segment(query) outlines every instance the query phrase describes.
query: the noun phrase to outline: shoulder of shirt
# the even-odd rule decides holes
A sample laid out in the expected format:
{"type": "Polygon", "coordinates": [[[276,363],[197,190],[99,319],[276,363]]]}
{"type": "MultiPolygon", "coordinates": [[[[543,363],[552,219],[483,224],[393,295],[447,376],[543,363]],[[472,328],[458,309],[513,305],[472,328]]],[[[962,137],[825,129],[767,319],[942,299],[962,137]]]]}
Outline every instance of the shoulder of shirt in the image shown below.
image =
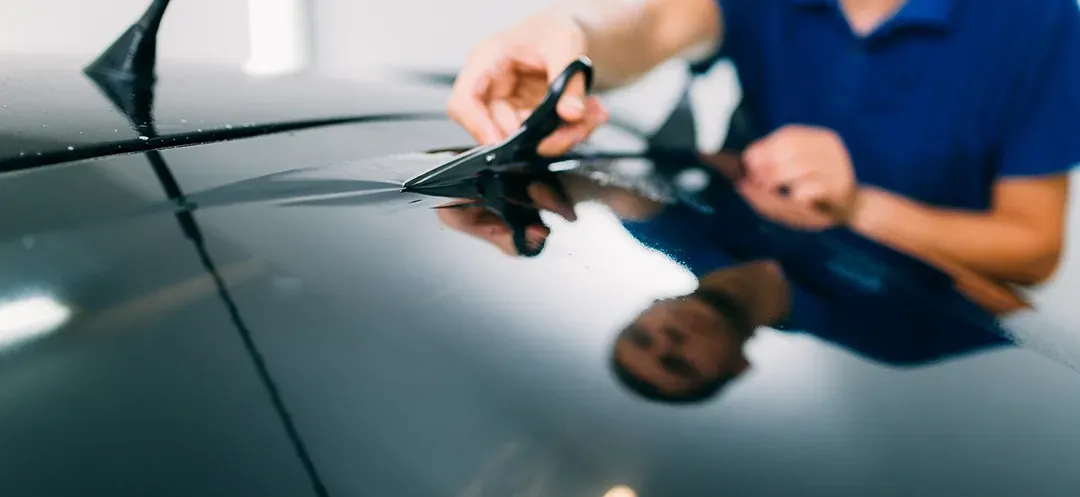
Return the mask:
{"type": "Polygon", "coordinates": [[[969,2],[969,8],[997,10],[998,15],[1017,31],[1027,32],[1038,37],[1044,37],[1051,36],[1057,32],[1057,28],[1068,23],[1080,23],[1080,0],[955,0],[969,2]]]}
{"type": "Polygon", "coordinates": [[[995,52],[1003,64],[1016,64],[1020,67],[1028,67],[1046,62],[1046,54],[1060,53],[1061,39],[1066,36],[1075,40],[1068,32],[1080,29],[1080,0],[952,0],[965,12],[960,15],[967,18],[966,23],[980,33],[977,37],[988,45],[982,48],[995,52]]]}

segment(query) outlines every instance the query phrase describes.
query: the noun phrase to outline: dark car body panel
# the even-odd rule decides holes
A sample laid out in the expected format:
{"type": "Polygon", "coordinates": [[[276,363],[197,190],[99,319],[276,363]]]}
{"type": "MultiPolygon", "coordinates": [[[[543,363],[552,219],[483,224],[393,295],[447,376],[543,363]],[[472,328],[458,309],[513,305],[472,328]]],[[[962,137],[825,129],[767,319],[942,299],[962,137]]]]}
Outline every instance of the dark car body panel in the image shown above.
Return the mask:
{"type": "MultiPolygon", "coordinates": [[[[201,246],[185,232],[145,153],[105,157],[0,174],[0,301],[36,293],[50,295],[76,309],[69,324],[39,339],[0,351],[0,494],[16,496],[315,496],[317,481],[333,496],[418,496],[599,495],[616,483],[631,484],[643,495],[882,496],[1030,495],[1072,497],[1080,486],[1074,466],[1080,449],[1075,374],[1023,351],[994,353],[918,371],[901,372],[874,366],[799,335],[765,334],[752,347],[755,370],[720,401],[702,409],[672,409],[642,404],[615,387],[604,365],[612,334],[652,299],[686,289],[693,282],[657,255],[635,246],[604,211],[594,208],[592,225],[557,225],[546,251],[535,259],[515,259],[440,225],[430,208],[442,200],[388,195],[367,197],[301,190],[292,200],[320,200],[299,206],[237,183],[309,167],[308,178],[398,182],[438,160],[417,152],[469,144],[468,136],[449,121],[346,124],[159,151],[186,196],[228,190],[227,201],[191,212],[202,234],[201,246]],[[315,471],[307,471],[271,397],[279,394],[315,471]],[[242,334],[247,330],[270,377],[262,377],[242,334]]],[[[221,72],[164,66],[159,69],[158,129],[176,135],[240,124],[384,112],[439,111],[446,90],[353,85],[309,79],[253,80],[221,72]]],[[[12,114],[0,114],[0,162],[22,151],[55,151],[121,136],[137,140],[136,132],[85,79],[76,64],[7,62],[0,97],[12,114]]]]}
{"type": "MultiPolygon", "coordinates": [[[[252,78],[230,69],[180,64],[163,64],[157,71],[152,112],[156,131],[162,135],[189,134],[204,131],[241,128],[269,122],[286,122],[380,113],[441,110],[446,93],[436,88],[419,86],[408,88],[304,77],[252,78]]],[[[129,140],[136,141],[147,134],[133,128],[128,118],[108,100],[100,87],[81,73],[82,59],[5,55],[0,57],[5,69],[0,85],[0,160],[98,143],[129,140]]]]}

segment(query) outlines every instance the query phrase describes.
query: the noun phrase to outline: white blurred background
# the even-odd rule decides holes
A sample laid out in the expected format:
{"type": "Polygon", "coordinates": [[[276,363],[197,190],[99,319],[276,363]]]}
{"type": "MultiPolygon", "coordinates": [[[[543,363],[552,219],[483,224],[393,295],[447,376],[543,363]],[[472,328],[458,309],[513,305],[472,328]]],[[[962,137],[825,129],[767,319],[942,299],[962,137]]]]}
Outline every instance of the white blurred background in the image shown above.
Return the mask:
{"type": "MultiPolygon", "coordinates": [[[[282,35],[298,22],[306,32],[299,38],[310,48],[306,64],[314,70],[342,76],[365,77],[372,68],[388,63],[430,66],[445,65],[459,59],[469,45],[499,27],[545,4],[547,0],[506,1],[478,0],[443,2],[428,0],[404,0],[392,2],[337,0],[173,0],[161,30],[159,49],[162,56],[227,64],[245,64],[252,55],[259,56],[262,46],[252,46],[251,34],[255,34],[255,43],[280,44],[282,35]],[[275,27],[273,36],[259,38],[259,31],[270,25],[275,27]]],[[[0,50],[42,53],[79,53],[91,55],[105,46],[149,4],[149,0],[41,0],[35,1],[1,0],[0,8],[0,50]]]]}

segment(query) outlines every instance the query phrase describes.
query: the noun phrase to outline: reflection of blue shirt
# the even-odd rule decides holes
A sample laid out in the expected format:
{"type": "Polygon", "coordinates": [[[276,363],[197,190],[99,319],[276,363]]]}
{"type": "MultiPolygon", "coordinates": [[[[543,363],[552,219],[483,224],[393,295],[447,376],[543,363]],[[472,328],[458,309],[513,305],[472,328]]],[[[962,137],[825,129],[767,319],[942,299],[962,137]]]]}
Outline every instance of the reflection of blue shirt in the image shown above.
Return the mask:
{"type": "Polygon", "coordinates": [[[767,258],[779,259],[790,281],[791,311],[788,319],[776,328],[809,333],[876,361],[894,365],[913,365],[927,363],[1010,342],[995,332],[997,321],[954,290],[949,278],[917,261],[840,229],[823,233],[799,233],[760,220],[745,203],[737,201],[709,216],[683,206],[672,206],[653,219],[643,222],[623,222],[627,230],[645,245],[668,255],[699,277],[742,261],[767,258]]]}

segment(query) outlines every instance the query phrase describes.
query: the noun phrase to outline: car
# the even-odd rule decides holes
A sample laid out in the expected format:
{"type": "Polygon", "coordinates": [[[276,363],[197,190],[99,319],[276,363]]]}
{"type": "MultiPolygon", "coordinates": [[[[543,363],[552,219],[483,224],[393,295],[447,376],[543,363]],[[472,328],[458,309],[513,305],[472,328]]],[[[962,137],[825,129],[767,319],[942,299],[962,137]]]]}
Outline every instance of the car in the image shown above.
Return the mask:
{"type": "MultiPolygon", "coordinates": [[[[447,87],[414,80],[364,84],[308,76],[274,79],[154,59],[154,9],[96,61],[5,55],[0,93],[0,462],[0,494],[16,496],[511,496],[696,495],[835,496],[1075,495],[1080,377],[1072,370],[1025,350],[1003,350],[914,370],[881,366],[811,337],[766,330],[750,344],[755,369],[714,403],[691,409],[646,404],[618,387],[606,365],[613,334],[654,299],[694,289],[695,279],[663,254],[635,242],[604,205],[582,205],[578,222],[568,224],[544,213],[553,233],[537,257],[512,257],[441,224],[436,210],[451,199],[401,190],[402,182],[471,144],[467,135],[442,114],[447,87]]],[[[602,151],[678,143],[692,121],[676,111],[665,130],[644,138],[616,122],[587,145],[602,151]]],[[[608,168],[609,161],[580,161],[583,170],[608,168]]]]}

